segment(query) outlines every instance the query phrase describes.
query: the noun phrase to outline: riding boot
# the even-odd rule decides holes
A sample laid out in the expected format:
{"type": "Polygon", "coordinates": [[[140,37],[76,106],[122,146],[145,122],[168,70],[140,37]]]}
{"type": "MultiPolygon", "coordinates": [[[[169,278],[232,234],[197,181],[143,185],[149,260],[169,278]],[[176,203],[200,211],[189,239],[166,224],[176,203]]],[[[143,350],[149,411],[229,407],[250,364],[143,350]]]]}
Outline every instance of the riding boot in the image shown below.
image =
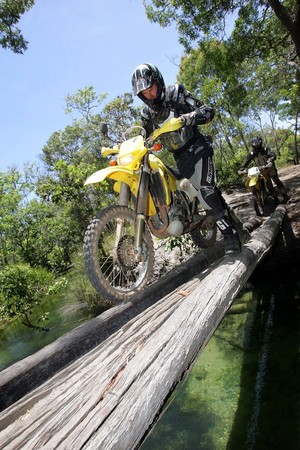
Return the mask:
{"type": "Polygon", "coordinates": [[[288,202],[290,198],[289,195],[288,195],[286,190],[285,187],[280,187],[280,189],[279,190],[283,198],[283,203],[287,203],[288,202]]]}
{"type": "Polygon", "coordinates": [[[224,242],[225,250],[225,255],[235,253],[240,251],[240,243],[236,233],[234,234],[232,226],[230,222],[227,217],[226,218],[224,214],[223,218],[220,219],[216,221],[216,224],[221,233],[222,233],[224,242]]]}
{"type": "Polygon", "coordinates": [[[228,217],[230,222],[235,230],[238,236],[239,240],[242,245],[248,242],[251,236],[250,235],[249,231],[246,229],[241,221],[235,213],[233,209],[228,206],[227,207],[227,211],[226,213],[228,217]]]}

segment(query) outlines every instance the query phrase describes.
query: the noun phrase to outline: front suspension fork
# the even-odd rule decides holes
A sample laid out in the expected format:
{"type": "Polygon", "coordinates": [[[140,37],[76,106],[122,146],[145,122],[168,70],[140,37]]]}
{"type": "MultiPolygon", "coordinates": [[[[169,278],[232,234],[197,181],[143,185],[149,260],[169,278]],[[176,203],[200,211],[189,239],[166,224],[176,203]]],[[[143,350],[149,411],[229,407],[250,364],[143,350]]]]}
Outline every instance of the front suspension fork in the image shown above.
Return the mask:
{"type": "MultiPolygon", "coordinates": [[[[119,200],[118,204],[122,206],[124,206],[128,207],[129,203],[130,195],[130,189],[127,183],[121,182],[119,200]]],[[[123,229],[124,219],[118,219],[117,221],[116,234],[116,248],[123,234],[123,229]]]]}
{"type": "Polygon", "coordinates": [[[128,184],[124,182],[121,182],[119,200],[119,205],[128,207],[130,198],[130,188],[128,184]]]}
{"type": "Polygon", "coordinates": [[[142,257],[142,252],[143,236],[145,231],[146,213],[147,203],[148,201],[149,187],[150,171],[148,163],[148,155],[145,155],[145,159],[140,178],[137,199],[136,211],[135,234],[134,244],[135,252],[135,257],[137,261],[140,261],[142,257]]]}

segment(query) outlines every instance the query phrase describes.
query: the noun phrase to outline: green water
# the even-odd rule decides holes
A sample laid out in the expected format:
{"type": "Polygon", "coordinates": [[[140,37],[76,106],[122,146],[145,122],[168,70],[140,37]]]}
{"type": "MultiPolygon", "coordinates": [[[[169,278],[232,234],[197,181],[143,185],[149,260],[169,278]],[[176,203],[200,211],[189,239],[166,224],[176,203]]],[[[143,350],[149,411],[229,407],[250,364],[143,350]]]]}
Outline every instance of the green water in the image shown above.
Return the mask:
{"type": "Polygon", "coordinates": [[[254,286],[239,296],[187,376],[177,387],[170,397],[160,417],[141,446],[141,450],[281,450],[300,450],[300,356],[299,352],[300,332],[300,276],[295,269],[294,273],[279,274],[265,280],[253,279],[254,286]]]}
{"type": "Polygon", "coordinates": [[[58,297],[40,306],[30,317],[30,322],[35,325],[47,327],[50,331],[43,331],[31,328],[22,324],[21,319],[16,320],[0,331],[0,371],[14,363],[34,353],[45,346],[90,318],[87,311],[82,304],[73,305],[58,297]],[[42,323],[39,320],[44,313],[49,313],[47,321],[42,323]]]}

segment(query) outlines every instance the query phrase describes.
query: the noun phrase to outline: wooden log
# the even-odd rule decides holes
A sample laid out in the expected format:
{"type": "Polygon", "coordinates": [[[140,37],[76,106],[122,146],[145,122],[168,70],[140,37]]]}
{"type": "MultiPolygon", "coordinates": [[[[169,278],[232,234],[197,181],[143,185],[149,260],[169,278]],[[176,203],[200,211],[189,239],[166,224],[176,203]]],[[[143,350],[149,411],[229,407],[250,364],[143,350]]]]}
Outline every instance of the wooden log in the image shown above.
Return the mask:
{"type": "Polygon", "coordinates": [[[67,449],[72,448],[93,449],[97,448],[131,450],[136,448],[151,425],[169,393],[207,343],[234,299],[260,261],[270,251],[286,210],[279,206],[275,212],[260,229],[254,232],[251,240],[238,255],[223,257],[217,264],[178,288],[130,321],[106,340],[0,414],[0,449],[39,449],[43,447],[49,449],[67,449]]]}
{"type": "Polygon", "coordinates": [[[156,282],[151,285],[131,301],[115,306],[93,319],[81,325],[74,330],[66,334],[44,348],[0,372],[0,412],[40,385],[60,370],[105,340],[129,321],[145,310],[166,295],[200,272],[207,270],[216,260],[224,255],[224,247],[222,242],[218,242],[214,247],[202,251],[188,260],[182,265],[175,268],[156,282]]]}
{"type": "MultiPolygon", "coordinates": [[[[221,240],[214,247],[203,250],[198,254],[192,257],[183,264],[175,268],[156,282],[151,285],[131,301],[111,308],[97,317],[78,327],[35,353],[0,372],[0,412],[40,385],[60,370],[102,342],[119,329],[126,323],[163,297],[194,276],[210,267],[216,260],[224,255],[224,246],[221,240]]],[[[251,232],[261,224],[261,219],[252,217],[245,222],[245,227],[251,232]]]]}

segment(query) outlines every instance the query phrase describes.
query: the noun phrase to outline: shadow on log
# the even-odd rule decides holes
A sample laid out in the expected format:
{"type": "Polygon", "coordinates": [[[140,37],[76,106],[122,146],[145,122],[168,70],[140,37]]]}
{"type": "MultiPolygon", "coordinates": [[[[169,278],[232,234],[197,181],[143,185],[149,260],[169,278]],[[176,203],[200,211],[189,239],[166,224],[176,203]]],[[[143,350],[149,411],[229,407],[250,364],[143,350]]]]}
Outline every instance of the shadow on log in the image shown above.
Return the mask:
{"type": "MultiPolygon", "coordinates": [[[[93,449],[97,448],[131,450],[138,446],[160,410],[167,396],[207,343],[233,301],[257,265],[272,247],[285,213],[285,207],[279,207],[260,229],[253,232],[251,239],[238,255],[221,258],[201,274],[197,275],[150,306],[121,327],[112,335],[86,354],[62,370],[42,385],[8,408],[0,414],[0,449],[28,448],[67,449],[72,448],[93,449]]],[[[130,306],[120,305],[120,309],[130,306]]]]}

